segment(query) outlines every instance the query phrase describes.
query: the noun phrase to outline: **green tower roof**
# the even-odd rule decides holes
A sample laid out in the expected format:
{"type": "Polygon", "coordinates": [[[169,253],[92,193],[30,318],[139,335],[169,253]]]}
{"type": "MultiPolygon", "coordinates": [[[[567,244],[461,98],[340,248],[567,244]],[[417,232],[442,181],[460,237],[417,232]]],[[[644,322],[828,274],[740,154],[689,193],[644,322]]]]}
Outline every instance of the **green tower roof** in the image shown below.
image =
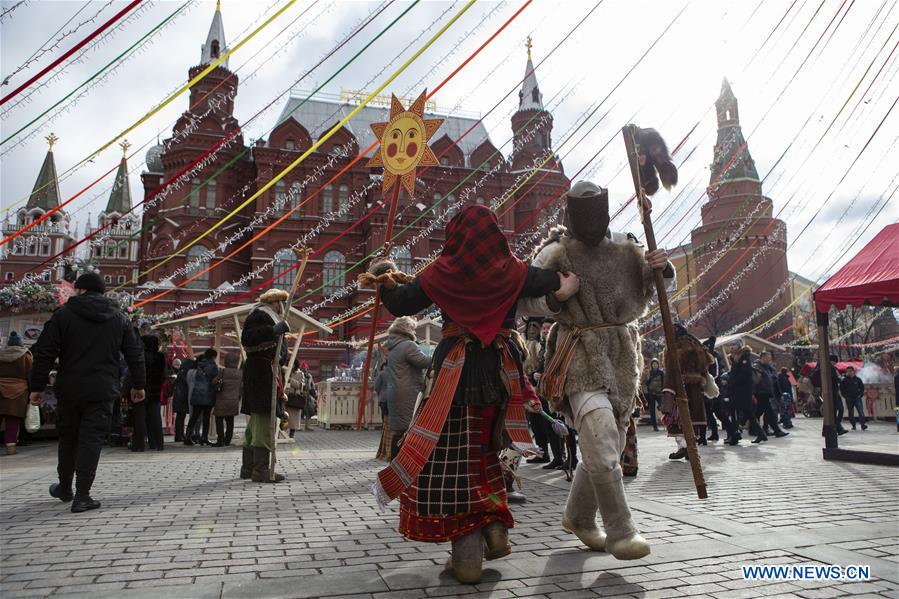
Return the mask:
{"type": "Polygon", "coordinates": [[[51,133],[51,137],[54,141],[50,143],[50,148],[47,153],[27,204],[27,209],[39,208],[48,211],[59,206],[60,200],[60,194],[57,173],[52,148],[53,143],[57,140],[51,133]]]}
{"type": "Polygon", "coordinates": [[[109,214],[116,212],[123,215],[132,209],[132,204],[127,167],[127,161],[125,156],[123,156],[120,163],[112,190],[110,194],[105,212],[109,214]]]}

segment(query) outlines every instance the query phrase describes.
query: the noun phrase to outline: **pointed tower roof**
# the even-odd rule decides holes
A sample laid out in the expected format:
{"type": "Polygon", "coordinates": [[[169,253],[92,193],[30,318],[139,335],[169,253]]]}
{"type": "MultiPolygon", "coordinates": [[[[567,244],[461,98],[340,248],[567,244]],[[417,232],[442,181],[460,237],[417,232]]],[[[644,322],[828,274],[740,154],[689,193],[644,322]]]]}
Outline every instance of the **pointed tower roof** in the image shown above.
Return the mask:
{"type": "Polygon", "coordinates": [[[57,173],[52,148],[59,138],[52,132],[46,139],[48,143],[48,150],[27,204],[27,209],[38,208],[48,211],[60,205],[60,194],[57,173]]]}
{"type": "Polygon", "coordinates": [[[532,41],[528,36],[525,46],[527,50],[527,63],[525,73],[525,77],[519,95],[519,106],[518,111],[533,110],[544,111],[544,106],[542,100],[542,94],[539,88],[531,55],[532,41]]]}
{"type": "Polygon", "coordinates": [[[115,180],[107,205],[105,212],[106,214],[117,213],[121,215],[129,212],[132,208],[132,203],[128,176],[127,161],[127,151],[131,145],[125,140],[119,145],[123,148],[123,153],[115,180]]]}
{"type": "Polygon", "coordinates": [[[711,170],[710,184],[716,186],[730,181],[745,180],[759,182],[759,177],[753,160],[750,153],[739,122],[738,102],[727,79],[724,78],[719,96],[715,103],[718,123],[718,133],[711,170]]]}
{"type": "MultiPolygon", "coordinates": [[[[216,8],[206,41],[201,48],[201,64],[210,64],[214,62],[224,54],[227,50],[221,10],[219,0],[216,4],[216,8]]],[[[229,60],[225,59],[220,66],[227,68],[229,60]]]]}

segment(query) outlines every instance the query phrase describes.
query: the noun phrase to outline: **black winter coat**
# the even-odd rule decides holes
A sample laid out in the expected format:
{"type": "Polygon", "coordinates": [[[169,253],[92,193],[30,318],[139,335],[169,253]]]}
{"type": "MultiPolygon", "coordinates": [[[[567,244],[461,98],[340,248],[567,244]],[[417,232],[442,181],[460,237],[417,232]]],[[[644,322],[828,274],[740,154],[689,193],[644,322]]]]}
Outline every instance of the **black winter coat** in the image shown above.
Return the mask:
{"type": "Polygon", "coordinates": [[[160,401],[161,397],[162,387],[167,375],[167,370],[165,358],[159,350],[159,341],[157,337],[153,335],[143,335],[142,340],[145,348],[144,355],[146,378],[146,400],[160,401]]]}
{"type": "Polygon", "coordinates": [[[196,362],[192,359],[184,359],[182,362],[175,379],[173,400],[172,407],[173,411],[179,413],[189,413],[189,388],[187,378],[188,372],[192,369],[196,368],[196,362]]]}
{"type": "Polygon", "coordinates": [[[848,401],[853,401],[864,397],[864,384],[860,378],[857,375],[853,377],[846,376],[840,381],[839,390],[840,394],[848,401]]]}
{"type": "Polygon", "coordinates": [[[214,405],[216,400],[216,390],[213,383],[220,371],[214,361],[206,358],[201,358],[198,362],[196,367],[197,371],[195,376],[194,385],[190,397],[190,405],[202,407],[210,407],[214,405]]]}
{"type": "MultiPolygon", "coordinates": [[[[277,338],[274,329],[276,323],[269,314],[258,308],[251,312],[245,321],[241,336],[241,343],[247,355],[243,369],[241,413],[247,414],[258,413],[270,414],[272,402],[271,400],[273,372],[272,363],[276,352],[277,338]]],[[[282,343],[281,366],[285,365],[288,359],[286,344],[282,343]]]]}
{"type": "Polygon", "coordinates": [[[753,370],[751,357],[751,353],[747,351],[736,355],[732,360],[732,365],[729,374],[727,389],[728,389],[728,396],[733,406],[742,410],[748,410],[752,408],[753,385],[753,370]]]}
{"type": "Polygon", "coordinates": [[[89,292],[69,299],[66,305],[56,310],[46,324],[36,344],[30,349],[35,357],[29,386],[32,391],[44,391],[55,360],[60,359],[54,390],[60,401],[83,403],[113,401],[121,395],[119,362],[121,353],[132,373],[133,386],[137,389],[146,389],[146,380],[144,362],[144,348],[126,316],[115,301],[97,293],[89,292]]]}

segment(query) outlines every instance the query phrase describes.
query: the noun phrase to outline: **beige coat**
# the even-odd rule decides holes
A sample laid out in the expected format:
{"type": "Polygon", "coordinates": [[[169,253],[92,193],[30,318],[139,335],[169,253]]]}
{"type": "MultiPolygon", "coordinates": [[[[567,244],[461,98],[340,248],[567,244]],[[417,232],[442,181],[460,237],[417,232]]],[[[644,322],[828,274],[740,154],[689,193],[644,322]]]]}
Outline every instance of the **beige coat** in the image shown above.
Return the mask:
{"type": "MultiPolygon", "coordinates": [[[[563,234],[564,228],[551,231],[550,237],[533,261],[534,266],[562,272],[569,271],[577,274],[580,280],[580,292],[564,303],[560,312],[554,315],[556,321],[547,340],[546,363],[551,360],[561,335],[566,335],[574,327],[583,328],[606,323],[621,324],[615,327],[584,331],[571,362],[565,385],[565,395],[603,389],[607,392],[617,419],[625,425],[632,411],[643,365],[637,320],[645,314],[655,291],[651,271],[643,256],[644,247],[623,234],[613,234],[592,248],[563,234]]],[[[552,407],[557,411],[567,411],[566,399],[552,407]]]]}

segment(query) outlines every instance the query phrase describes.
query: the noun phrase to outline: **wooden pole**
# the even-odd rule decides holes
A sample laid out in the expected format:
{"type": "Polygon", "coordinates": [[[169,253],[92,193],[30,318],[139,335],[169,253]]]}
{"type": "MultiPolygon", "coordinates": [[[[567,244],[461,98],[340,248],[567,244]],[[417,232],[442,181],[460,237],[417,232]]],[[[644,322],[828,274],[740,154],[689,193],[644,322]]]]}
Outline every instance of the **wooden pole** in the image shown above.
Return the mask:
{"type": "MultiPolygon", "coordinates": [[[[378,287],[375,295],[373,309],[371,315],[372,320],[368,340],[366,357],[363,370],[363,377],[355,427],[356,431],[361,430],[367,398],[368,386],[373,348],[380,307],[380,288],[378,287]]],[[[386,224],[384,248],[384,255],[389,257],[394,222],[396,217],[398,198],[401,187],[401,178],[397,178],[393,187],[388,219],[386,224]]]]}
{"type": "MultiPolygon", "coordinates": [[[[271,412],[270,410],[272,448],[269,473],[271,482],[275,480],[276,453],[278,424],[276,416],[277,396],[277,380],[280,367],[280,357],[284,334],[280,335],[277,340],[275,356],[272,362],[272,371],[271,412]]],[[[288,298],[282,309],[282,320],[286,320],[293,302],[297,288],[308,261],[309,253],[308,248],[292,248],[300,264],[293,281],[288,298]]]]}
{"type": "Polygon", "coordinates": [[[242,330],[238,316],[235,313],[233,316],[233,322],[237,336],[238,346],[240,350],[240,354],[241,358],[240,362],[241,366],[246,359],[246,353],[243,347],[241,340],[242,334],[242,330]]]}
{"type": "MultiPolygon", "coordinates": [[[[687,450],[695,486],[700,499],[707,499],[707,490],[696,445],[695,433],[690,415],[688,402],[675,346],[674,330],[662,269],[654,269],[653,273],[664,330],[667,352],[667,367],[666,378],[669,383],[665,386],[674,389],[681,426],[687,445],[687,450]]],[[[622,131],[643,224],[648,251],[655,251],[657,246],[649,210],[649,204],[640,178],[639,167],[639,149],[636,144],[635,133],[636,126],[631,124],[623,127],[622,131]]]]}
{"type": "Polygon", "coordinates": [[[816,312],[816,321],[818,333],[818,364],[821,380],[823,423],[823,433],[825,440],[825,449],[838,449],[838,437],[834,410],[835,402],[840,400],[832,384],[830,354],[828,331],[828,313],[816,312]]]}

